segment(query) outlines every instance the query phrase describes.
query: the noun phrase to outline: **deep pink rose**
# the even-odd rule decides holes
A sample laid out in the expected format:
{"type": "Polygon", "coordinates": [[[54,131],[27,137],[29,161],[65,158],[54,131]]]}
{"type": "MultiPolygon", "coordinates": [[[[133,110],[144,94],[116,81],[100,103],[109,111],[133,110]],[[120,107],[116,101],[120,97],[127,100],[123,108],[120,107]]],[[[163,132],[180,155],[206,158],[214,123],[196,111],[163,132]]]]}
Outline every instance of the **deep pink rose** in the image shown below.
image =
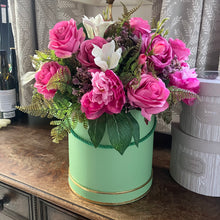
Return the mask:
{"type": "Polygon", "coordinates": [[[118,77],[113,71],[109,70],[105,72],[98,71],[96,72],[91,74],[93,75],[92,82],[93,89],[89,92],[83,95],[81,99],[81,108],[82,112],[85,112],[87,118],[91,120],[96,119],[99,117],[105,112],[109,114],[116,114],[120,113],[125,103],[125,94],[122,83],[118,77]]]}
{"type": "Polygon", "coordinates": [[[104,38],[97,36],[96,37],[90,40],[87,40],[82,43],[80,47],[80,51],[77,57],[81,64],[87,67],[97,67],[97,66],[94,61],[94,56],[92,55],[92,51],[94,47],[93,45],[97,45],[98,47],[102,48],[103,45],[107,43],[107,42],[104,38]]]}
{"type": "Polygon", "coordinates": [[[64,58],[71,57],[73,53],[77,52],[81,43],[85,40],[85,35],[82,28],[81,27],[78,31],[75,20],[71,19],[69,20],[71,21],[63,21],[59,22],[49,31],[50,41],[48,47],[50,49],[55,51],[56,56],[60,58],[64,58]]]}
{"type": "MultiPolygon", "coordinates": [[[[200,82],[199,81],[196,77],[197,75],[194,69],[190,69],[187,67],[188,68],[183,68],[183,70],[175,72],[175,73],[169,75],[169,86],[175,86],[179,88],[191,91],[197,94],[199,93],[199,86],[200,82]]],[[[197,98],[193,98],[189,99],[185,99],[182,101],[189,105],[192,105],[194,101],[197,98]]]]}
{"type": "Polygon", "coordinates": [[[69,74],[70,76],[70,71],[66,66],[62,66],[57,63],[58,62],[50,61],[52,62],[44,63],[43,65],[39,71],[35,74],[35,78],[36,82],[35,81],[34,87],[37,88],[38,93],[42,94],[47,99],[52,99],[54,96],[57,90],[53,89],[49,90],[47,89],[47,85],[52,76],[56,74],[58,71],[64,74],[69,74]]]}
{"type": "Polygon", "coordinates": [[[169,40],[169,42],[172,48],[173,52],[173,58],[176,54],[178,60],[180,61],[184,61],[184,60],[188,59],[188,57],[190,54],[190,49],[186,47],[185,43],[178,39],[173,40],[171,37],[169,40]]]}
{"type": "Polygon", "coordinates": [[[133,33],[137,36],[139,37],[145,34],[146,35],[150,34],[151,30],[151,29],[150,25],[149,25],[147,20],[143,20],[142,18],[138,17],[132,17],[129,22],[129,23],[131,27],[132,29],[133,27],[133,33]]]}
{"type": "Polygon", "coordinates": [[[128,85],[127,94],[129,101],[132,106],[141,108],[141,113],[143,117],[150,121],[151,119],[151,115],[153,114],[157,114],[167,109],[169,105],[167,101],[166,101],[169,95],[169,91],[166,87],[164,83],[160,78],[156,78],[154,77],[150,74],[142,74],[140,84],[138,88],[134,89],[132,86],[132,81],[129,86],[128,85]]]}
{"type": "Polygon", "coordinates": [[[144,36],[142,38],[142,47],[141,52],[144,53],[145,53],[147,49],[148,49],[147,53],[151,53],[148,55],[148,59],[151,65],[152,63],[155,69],[156,70],[161,70],[165,67],[169,65],[170,65],[172,58],[172,49],[170,45],[167,41],[166,39],[159,35],[158,35],[151,41],[152,33],[150,37],[144,36]]]}
{"type": "Polygon", "coordinates": [[[141,67],[141,74],[147,73],[147,63],[146,65],[147,56],[144,54],[140,54],[138,58],[138,63],[141,67]]]}

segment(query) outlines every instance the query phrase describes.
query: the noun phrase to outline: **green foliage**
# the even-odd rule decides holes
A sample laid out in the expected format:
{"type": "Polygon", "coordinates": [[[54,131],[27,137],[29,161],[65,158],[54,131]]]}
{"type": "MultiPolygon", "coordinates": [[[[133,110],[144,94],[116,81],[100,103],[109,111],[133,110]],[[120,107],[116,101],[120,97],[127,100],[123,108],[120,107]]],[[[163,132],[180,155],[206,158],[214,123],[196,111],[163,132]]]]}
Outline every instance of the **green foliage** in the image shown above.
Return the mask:
{"type": "Polygon", "coordinates": [[[172,118],[172,111],[169,107],[168,109],[158,114],[158,117],[163,119],[163,121],[167,124],[169,124],[171,122],[172,118]]]}
{"type": "Polygon", "coordinates": [[[121,114],[119,114],[107,115],[107,129],[110,142],[113,147],[121,154],[123,154],[126,149],[129,145],[131,141],[132,135],[132,129],[130,129],[130,124],[128,120],[129,120],[125,113],[121,112],[121,114]]]}
{"type": "Polygon", "coordinates": [[[119,23],[121,27],[122,27],[124,23],[128,21],[131,17],[131,15],[139,9],[142,4],[142,0],[138,5],[130,10],[128,10],[124,3],[121,2],[123,9],[123,11],[122,18],[117,19],[119,20],[118,24],[119,23]]]}
{"type": "Polygon", "coordinates": [[[103,115],[95,120],[89,120],[88,123],[89,121],[89,126],[88,133],[92,142],[95,147],[99,147],[98,146],[100,143],[102,139],[105,132],[106,124],[106,114],[103,114],[103,115]]]}
{"type": "Polygon", "coordinates": [[[130,128],[132,129],[132,134],[134,141],[135,145],[138,147],[140,136],[140,128],[138,123],[135,118],[134,118],[130,112],[129,112],[126,114],[129,119],[130,120],[128,120],[130,124],[130,128]]]}
{"type": "MultiPolygon", "coordinates": [[[[104,35],[104,37],[105,39],[109,37],[120,36],[120,33],[123,26],[124,25],[127,23],[130,23],[127,21],[129,21],[132,14],[139,9],[142,4],[142,2],[137,5],[137,6],[130,10],[128,10],[126,6],[121,2],[123,8],[123,12],[122,17],[118,19],[118,21],[111,25],[109,27],[106,31],[104,35]]],[[[105,15],[104,15],[105,17],[107,16],[105,15]]],[[[106,11],[105,14],[107,13],[106,11]]]]}
{"type": "Polygon", "coordinates": [[[73,122],[70,117],[67,117],[70,115],[67,115],[64,119],[60,120],[51,121],[51,123],[50,124],[55,126],[57,127],[54,127],[51,131],[51,135],[54,143],[59,143],[59,141],[63,140],[63,138],[68,134],[66,133],[70,133],[70,132],[73,127],[73,122]]]}
{"type": "Polygon", "coordinates": [[[107,125],[107,130],[109,138],[109,140],[112,146],[121,154],[123,154],[131,142],[132,136],[134,140],[134,144],[135,143],[137,147],[139,142],[140,136],[140,130],[139,125],[135,118],[134,118],[130,112],[126,113],[123,111],[119,114],[114,114],[112,115],[108,114],[104,114],[100,117],[94,120],[88,120],[89,126],[89,128],[88,133],[92,142],[95,147],[98,147],[104,135],[107,125]]]}
{"type": "Polygon", "coordinates": [[[32,57],[32,62],[35,67],[36,71],[38,71],[41,67],[43,63],[53,61],[58,62],[60,65],[65,66],[69,66],[67,67],[71,70],[69,71],[74,74],[76,71],[76,67],[80,65],[77,59],[76,59],[74,54],[73,53],[72,57],[63,59],[59,58],[56,56],[54,51],[52,50],[46,50],[44,51],[34,51],[36,52],[36,56],[32,57]]]}
{"type": "Polygon", "coordinates": [[[123,84],[125,85],[133,79],[136,78],[138,82],[140,79],[141,73],[141,69],[139,66],[138,61],[138,57],[140,53],[141,45],[141,40],[139,40],[139,41],[135,46],[128,48],[127,49],[123,54],[120,60],[118,65],[114,71],[118,74],[123,84]]]}
{"type": "Polygon", "coordinates": [[[182,100],[185,99],[199,98],[197,97],[199,96],[195,93],[191,91],[182,89],[180,88],[174,87],[176,86],[172,86],[168,88],[170,91],[170,97],[169,95],[167,102],[168,100],[168,102],[171,106],[176,104],[182,100]]]}
{"type": "Polygon", "coordinates": [[[43,95],[39,94],[40,93],[35,93],[32,98],[32,103],[30,105],[26,106],[17,106],[17,110],[18,109],[23,112],[35,116],[52,118],[53,116],[50,111],[53,105],[53,101],[52,100],[48,100],[44,99],[43,95]]]}
{"type": "Polygon", "coordinates": [[[65,137],[68,132],[72,129],[74,129],[78,122],[84,123],[84,127],[87,127],[87,120],[85,116],[81,111],[80,108],[80,104],[76,102],[72,103],[67,97],[64,98],[61,93],[62,92],[57,91],[53,99],[49,100],[45,99],[43,95],[36,93],[33,95],[31,104],[27,106],[22,106],[16,107],[21,111],[29,114],[35,116],[52,118],[54,117],[58,119],[59,120],[51,121],[51,125],[55,125],[56,127],[51,130],[51,134],[53,141],[53,142],[57,143],[65,137]]]}
{"type": "Polygon", "coordinates": [[[52,50],[47,50],[43,51],[34,51],[36,52],[36,56],[30,58],[32,58],[32,63],[34,64],[36,72],[37,71],[41,68],[42,63],[51,61],[62,62],[60,61],[62,60],[57,57],[56,56],[54,51],[52,50]]]}
{"type": "Polygon", "coordinates": [[[47,85],[47,89],[49,90],[53,89],[58,90],[63,94],[66,93],[70,95],[72,94],[72,88],[69,84],[71,81],[71,77],[68,72],[65,72],[61,70],[56,73],[56,74],[51,77],[47,85]]]}

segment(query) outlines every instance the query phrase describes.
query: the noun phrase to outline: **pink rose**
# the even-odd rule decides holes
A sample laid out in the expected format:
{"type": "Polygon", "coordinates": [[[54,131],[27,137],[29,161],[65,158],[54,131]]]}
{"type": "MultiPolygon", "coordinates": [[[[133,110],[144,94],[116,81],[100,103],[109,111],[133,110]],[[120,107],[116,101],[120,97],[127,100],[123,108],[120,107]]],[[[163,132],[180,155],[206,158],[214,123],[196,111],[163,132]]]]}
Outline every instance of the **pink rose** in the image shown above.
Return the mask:
{"type": "Polygon", "coordinates": [[[81,108],[82,112],[85,112],[87,118],[91,120],[96,119],[99,117],[105,112],[109,114],[116,114],[120,113],[125,103],[125,95],[122,82],[120,80],[116,74],[112,71],[108,70],[104,72],[98,71],[91,74],[93,75],[92,82],[93,89],[89,92],[83,95],[81,99],[81,108]]]}
{"type": "Polygon", "coordinates": [[[142,74],[147,72],[147,63],[146,65],[147,56],[144,54],[140,54],[138,58],[138,63],[141,67],[141,72],[142,74]]]}
{"type": "Polygon", "coordinates": [[[170,45],[167,41],[166,39],[159,35],[158,35],[151,41],[151,39],[152,35],[149,37],[143,36],[142,38],[143,44],[142,42],[142,47],[141,52],[143,53],[147,52],[146,51],[148,47],[148,49],[147,53],[149,53],[148,58],[149,62],[152,63],[156,71],[157,70],[161,70],[165,67],[169,65],[170,65],[172,58],[172,49],[170,45]]]}
{"type": "Polygon", "coordinates": [[[107,41],[103,38],[98,36],[94,38],[93,39],[84,41],[81,45],[80,47],[80,51],[77,57],[81,64],[87,67],[97,67],[97,66],[94,61],[94,56],[92,55],[92,51],[94,47],[93,45],[97,45],[98,47],[102,48],[103,45],[107,43],[107,41]]]}
{"type": "Polygon", "coordinates": [[[49,32],[50,37],[50,41],[48,47],[50,49],[55,51],[56,56],[60,58],[64,58],[71,57],[73,53],[77,52],[81,43],[85,40],[85,35],[83,31],[83,27],[78,30],[77,29],[76,22],[72,19],[69,20],[71,21],[62,21],[56,24],[55,25],[49,32]]]}
{"type": "Polygon", "coordinates": [[[173,52],[173,58],[176,54],[178,60],[180,61],[184,61],[184,60],[188,59],[188,57],[190,54],[190,49],[186,47],[185,43],[178,39],[173,40],[171,37],[169,40],[169,42],[172,48],[173,52]]]}
{"type": "Polygon", "coordinates": [[[156,78],[154,77],[150,74],[142,74],[140,84],[138,88],[135,90],[132,86],[132,80],[130,83],[127,90],[127,94],[129,101],[132,106],[141,108],[141,113],[143,117],[150,121],[151,119],[151,115],[153,114],[157,114],[167,109],[169,105],[167,101],[166,101],[169,95],[169,91],[166,87],[164,83],[160,78],[156,78]]]}
{"type": "Polygon", "coordinates": [[[146,56],[145,54],[140,54],[138,58],[138,62],[140,65],[144,65],[146,62],[147,57],[146,56]]]}
{"type": "Polygon", "coordinates": [[[37,88],[38,93],[42,94],[47,99],[52,99],[54,96],[57,90],[53,89],[49,90],[47,89],[47,85],[52,76],[56,74],[58,71],[66,74],[66,73],[70,75],[70,71],[66,66],[62,66],[57,63],[58,62],[50,61],[52,62],[44,63],[40,70],[35,74],[35,78],[36,82],[35,81],[34,87],[37,88]]]}
{"type": "Polygon", "coordinates": [[[135,35],[139,37],[145,34],[146,35],[150,34],[151,30],[150,25],[149,25],[147,20],[143,20],[142,18],[138,17],[132,17],[129,22],[130,26],[134,29],[133,32],[135,35]]]}
{"type": "MultiPolygon", "coordinates": [[[[171,86],[175,86],[179,88],[191,91],[198,94],[199,92],[199,86],[200,82],[199,81],[196,77],[197,75],[194,69],[190,69],[187,67],[188,68],[184,68],[181,70],[169,75],[169,85],[171,86]]],[[[185,99],[182,101],[189,105],[192,105],[194,101],[197,98],[193,98],[189,99],[185,99]]]]}

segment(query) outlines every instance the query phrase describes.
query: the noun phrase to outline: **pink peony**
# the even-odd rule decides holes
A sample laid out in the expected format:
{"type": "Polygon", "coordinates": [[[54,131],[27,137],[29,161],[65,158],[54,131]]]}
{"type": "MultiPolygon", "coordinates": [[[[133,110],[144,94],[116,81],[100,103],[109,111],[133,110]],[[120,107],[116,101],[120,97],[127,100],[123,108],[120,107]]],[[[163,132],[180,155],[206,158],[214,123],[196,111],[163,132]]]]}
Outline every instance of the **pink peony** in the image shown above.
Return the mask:
{"type": "Polygon", "coordinates": [[[98,37],[92,38],[94,39],[84,41],[81,45],[80,47],[80,51],[77,57],[81,64],[87,67],[97,67],[97,66],[94,61],[94,56],[92,55],[92,51],[94,47],[93,45],[95,45],[101,48],[102,48],[103,45],[107,43],[107,42],[104,38],[100,37],[96,36],[98,37]]]}
{"type": "Polygon", "coordinates": [[[145,34],[146,35],[150,34],[151,30],[150,25],[149,25],[147,20],[143,20],[142,18],[138,17],[132,17],[129,22],[130,26],[134,29],[133,32],[135,35],[139,37],[145,34]]]}
{"type": "MultiPolygon", "coordinates": [[[[194,69],[190,69],[187,67],[188,68],[184,68],[181,70],[169,75],[169,86],[175,86],[179,88],[191,91],[198,94],[199,92],[199,86],[200,82],[199,81],[196,77],[197,77],[197,75],[194,69]]],[[[193,98],[189,99],[185,99],[182,101],[189,105],[192,105],[194,101],[197,98],[193,98]]]]}
{"type": "Polygon", "coordinates": [[[178,39],[173,40],[171,37],[169,40],[169,42],[172,48],[173,52],[173,58],[176,54],[178,60],[180,61],[184,61],[184,60],[188,59],[188,57],[190,54],[190,49],[186,47],[185,43],[178,39]]]}
{"type": "Polygon", "coordinates": [[[120,113],[125,103],[125,94],[124,92],[122,83],[118,77],[113,71],[109,70],[108,70],[104,72],[98,71],[91,74],[93,75],[92,82],[93,89],[89,92],[83,95],[81,99],[81,108],[82,112],[85,112],[87,118],[91,120],[96,119],[102,115],[105,112],[109,114],[116,114],[120,113]]]}
{"type": "Polygon", "coordinates": [[[142,38],[143,44],[142,42],[142,47],[141,52],[144,53],[145,53],[148,48],[147,54],[148,53],[149,53],[148,57],[149,63],[154,65],[155,70],[161,70],[165,67],[171,64],[172,56],[172,49],[170,45],[167,41],[166,39],[159,35],[158,35],[151,41],[151,39],[152,35],[149,37],[143,36],[142,38]]]}
{"type": "Polygon", "coordinates": [[[50,41],[48,47],[49,49],[54,50],[57,57],[62,58],[66,58],[71,57],[73,53],[77,52],[81,43],[85,40],[85,35],[83,31],[83,27],[78,30],[77,29],[76,22],[72,19],[69,20],[71,21],[62,21],[57,23],[49,32],[50,37],[50,41]]]}
{"type": "Polygon", "coordinates": [[[70,75],[70,72],[68,68],[64,66],[59,65],[57,62],[51,61],[52,62],[44,63],[43,65],[39,71],[35,74],[35,78],[36,82],[35,81],[34,87],[37,88],[38,93],[42,94],[47,99],[52,99],[54,96],[57,90],[53,89],[49,90],[47,89],[47,85],[52,76],[56,74],[59,71],[63,72],[61,73],[66,73],[70,75]]]}
{"type": "Polygon", "coordinates": [[[159,113],[167,109],[169,105],[167,101],[166,101],[169,95],[169,91],[166,87],[164,83],[161,79],[153,77],[151,74],[142,74],[140,84],[138,88],[134,89],[132,86],[132,80],[130,83],[127,90],[127,94],[129,101],[132,106],[141,108],[141,113],[143,117],[150,121],[151,119],[151,115],[159,113]]]}

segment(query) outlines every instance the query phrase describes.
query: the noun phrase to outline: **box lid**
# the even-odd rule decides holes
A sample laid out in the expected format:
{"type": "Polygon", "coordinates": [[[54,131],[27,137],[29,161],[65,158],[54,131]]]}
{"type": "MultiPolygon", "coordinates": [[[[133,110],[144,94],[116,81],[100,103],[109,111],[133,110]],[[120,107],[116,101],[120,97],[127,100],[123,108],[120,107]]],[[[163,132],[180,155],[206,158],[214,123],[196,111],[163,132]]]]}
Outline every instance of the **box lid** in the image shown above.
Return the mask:
{"type": "Polygon", "coordinates": [[[199,95],[204,96],[220,97],[220,79],[208,79],[198,78],[200,82],[200,91],[199,95]]]}

